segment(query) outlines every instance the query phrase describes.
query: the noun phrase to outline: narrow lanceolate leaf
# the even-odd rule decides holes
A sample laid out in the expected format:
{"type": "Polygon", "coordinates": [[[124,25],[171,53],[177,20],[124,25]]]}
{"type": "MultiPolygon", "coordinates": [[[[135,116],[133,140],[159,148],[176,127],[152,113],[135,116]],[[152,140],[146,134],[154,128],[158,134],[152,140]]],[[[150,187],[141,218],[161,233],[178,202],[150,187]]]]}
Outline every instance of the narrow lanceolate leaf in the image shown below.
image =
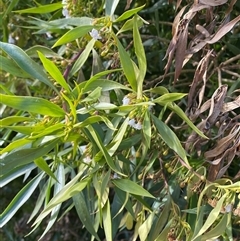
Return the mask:
{"type": "Polygon", "coordinates": [[[164,94],[161,96],[157,98],[152,102],[157,103],[161,105],[167,105],[165,104],[170,103],[181,99],[188,94],[178,93],[168,93],[164,94]]]}
{"type": "Polygon", "coordinates": [[[98,241],[100,241],[100,239],[94,227],[94,225],[92,217],[91,217],[89,209],[87,207],[84,197],[82,193],[76,193],[73,197],[74,206],[75,206],[78,216],[82,223],[86,228],[91,235],[95,237],[98,241]]]}
{"type": "Polygon", "coordinates": [[[74,178],[61,189],[61,191],[56,194],[50,201],[45,208],[37,218],[33,224],[34,225],[36,225],[42,221],[53,209],[55,207],[59,204],[69,199],[75,195],[79,192],[80,192],[85,188],[88,183],[88,180],[85,180],[78,182],[79,178],[82,176],[83,172],[84,171],[80,171],[74,178]]]}
{"type": "MultiPolygon", "coordinates": [[[[58,182],[55,183],[54,188],[54,192],[53,194],[54,196],[61,191],[65,184],[65,171],[64,166],[61,162],[58,166],[56,173],[57,178],[58,182]]],[[[39,239],[40,241],[42,238],[50,229],[57,220],[58,216],[62,203],[61,203],[54,207],[51,213],[51,216],[49,220],[48,219],[48,224],[43,233],[39,239]]]]}
{"type": "Polygon", "coordinates": [[[173,103],[170,103],[166,106],[168,106],[168,108],[172,110],[187,123],[192,129],[194,131],[200,136],[207,139],[209,138],[203,134],[203,132],[198,129],[191,121],[186,115],[181,108],[177,105],[173,103]]]}
{"type": "Polygon", "coordinates": [[[226,192],[220,199],[217,203],[215,208],[209,213],[208,217],[205,222],[201,227],[201,228],[197,234],[192,239],[192,241],[194,241],[210,228],[210,227],[216,220],[219,216],[221,210],[224,202],[226,200],[227,194],[226,192]]]}
{"type": "Polygon", "coordinates": [[[142,187],[136,183],[128,179],[115,179],[117,180],[112,180],[113,184],[120,189],[131,194],[135,194],[135,195],[148,197],[152,198],[156,198],[154,196],[149,193],[149,192],[142,187]]]}
{"type": "Polygon", "coordinates": [[[40,173],[35,177],[26,185],[25,185],[21,190],[14,198],[8,206],[0,216],[0,228],[1,228],[7,223],[29,198],[35,190],[44,175],[44,173],[40,173]]]}
{"type": "Polygon", "coordinates": [[[219,39],[220,39],[226,34],[230,31],[231,31],[234,26],[240,21],[240,15],[228,23],[223,26],[223,27],[219,29],[215,35],[211,40],[207,40],[206,42],[210,44],[216,43],[219,39]]]}
{"type": "Polygon", "coordinates": [[[3,56],[0,56],[1,66],[0,64],[0,69],[15,76],[16,76],[24,78],[28,78],[30,77],[29,74],[28,74],[20,68],[17,65],[12,59],[9,59],[3,56]]]}
{"type": "Polygon", "coordinates": [[[0,48],[5,52],[15,61],[18,66],[32,77],[32,78],[37,79],[42,82],[49,86],[57,92],[57,90],[55,86],[51,83],[46,74],[43,70],[41,66],[39,65],[28,56],[22,49],[15,45],[6,43],[0,42],[0,48]]]}
{"type": "Polygon", "coordinates": [[[63,6],[61,2],[57,2],[59,3],[53,3],[41,6],[31,8],[20,10],[15,11],[13,12],[20,13],[39,13],[37,14],[49,13],[57,10],[62,8],[62,6],[63,6]]]}
{"type": "Polygon", "coordinates": [[[93,37],[90,42],[89,42],[84,50],[74,64],[69,74],[69,77],[73,76],[76,72],[80,70],[80,69],[83,65],[89,56],[90,53],[93,48],[94,45],[96,41],[93,37]]]}
{"type": "Polygon", "coordinates": [[[99,136],[91,125],[88,126],[88,131],[89,131],[92,137],[96,143],[98,147],[102,153],[105,158],[106,161],[110,168],[115,172],[121,175],[123,175],[118,169],[113,160],[108,152],[106,148],[103,144],[102,141],[99,136]]]}
{"type": "Polygon", "coordinates": [[[11,153],[7,155],[6,155],[0,159],[1,171],[1,175],[4,175],[10,171],[14,168],[20,166],[25,165],[32,162],[38,158],[44,156],[56,146],[59,140],[55,138],[55,140],[49,143],[46,143],[45,145],[34,148],[22,149],[11,153]]]}
{"type": "Polygon", "coordinates": [[[137,77],[137,94],[138,98],[141,98],[142,94],[142,87],[146,72],[147,68],[147,66],[145,52],[140,35],[138,28],[138,24],[137,21],[139,17],[136,14],[133,19],[134,20],[133,25],[133,36],[135,53],[137,57],[139,70],[139,74],[137,77]]]}
{"type": "Polygon", "coordinates": [[[108,200],[103,209],[103,223],[106,239],[108,241],[112,241],[113,237],[112,236],[112,221],[110,208],[110,204],[109,200],[108,200]]]}
{"type": "Polygon", "coordinates": [[[126,11],[113,22],[119,22],[129,18],[138,12],[142,10],[145,6],[144,4],[143,6],[141,6],[137,8],[131,9],[127,11],[126,11]]]}
{"type": "Polygon", "coordinates": [[[80,26],[73,29],[72,29],[65,34],[54,44],[52,48],[56,47],[57,46],[65,44],[73,41],[79,38],[84,36],[85,35],[93,29],[93,26],[91,25],[87,25],[85,26],[80,26]]]}
{"type": "Polygon", "coordinates": [[[36,97],[24,96],[12,96],[0,94],[1,103],[13,108],[16,109],[25,111],[54,117],[62,117],[66,114],[65,113],[60,107],[54,104],[47,100],[40,98],[36,97]]]}
{"type": "Polygon", "coordinates": [[[123,47],[121,43],[120,42],[116,36],[117,45],[120,57],[120,61],[123,69],[123,71],[130,85],[134,91],[137,91],[137,84],[135,72],[133,64],[131,59],[129,55],[123,47]]]}
{"type": "Polygon", "coordinates": [[[70,89],[63,76],[60,71],[53,62],[47,59],[41,52],[37,51],[40,59],[43,64],[44,67],[52,78],[59,84],[69,93],[70,93],[70,89]]]}
{"type": "Polygon", "coordinates": [[[184,160],[187,165],[189,166],[189,164],[187,158],[186,153],[179,140],[175,133],[164,123],[156,117],[155,116],[151,114],[152,119],[158,131],[161,136],[162,140],[173,150],[178,154],[180,158],[184,160]]]}
{"type": "Polygon", "coordinates": [[[45,160],[41,157],[37,159],[33,162],[37,165],[35,166],[37,166],[42,170],[45,172],[51,177],[58,182],[58,181],[54,174],[51,170],[49,166],[45,160]]]}
{"type": "Polygon", "coordinates": [[[110,15],[108,16],[112,17],[119,2],[119,0],[106,0],[105,9],[106,15],[110,15]]]}
{"type": "Polygon", "coordinates": [[[147,148],[150,148],[151,140],[151,122],[149,117],[149,113],[147,110],[144,116],[143,124],[142,129],[143,134],[145,143],[146,143],[147,148]]]}

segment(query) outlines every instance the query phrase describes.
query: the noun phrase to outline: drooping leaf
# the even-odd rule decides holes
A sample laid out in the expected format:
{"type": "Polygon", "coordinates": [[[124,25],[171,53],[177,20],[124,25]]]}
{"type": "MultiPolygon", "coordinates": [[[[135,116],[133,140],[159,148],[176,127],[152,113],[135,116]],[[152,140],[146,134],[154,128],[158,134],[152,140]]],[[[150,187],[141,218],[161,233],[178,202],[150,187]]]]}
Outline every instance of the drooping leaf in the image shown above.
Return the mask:
{"type": "Polygon", "coordinates": [[[106,240],[107,241],[111,241],[113,240],[112,233],[112,221],[113,221],[111,217],[110,204],[109,200],[107,200],[107,202],[104,207],[103,210],[103,223],[104,229],[106,240]]]}
{"type": "Polygon", "coordinates": [[[44,5],[31,8],[20,10],[13,11],[13,12],[20,13],[35,13],[40,14],[53,12],[57,10],[62,8],[62,6],[63,6],[61,2],[57,2],[59,3],[53,3],[44,5]]]}
{"type": "Polygon", "coordinates": [[[74,206],[75,206],[78,216],[83,224],[91,235],[95,237],[98,241],[100,241],[100,239],[94,227],[91,215],[90,214],[89,210],[84,199],[84,197],[82,193],[76,193],[73,197],[74,206]]]}
{"type": "Polygon", "coordinates": [[[155,197],[142,187],[136,183],[128,179],[115,179],[117,180],[112,180],[113,184],[120,189],[131,194],[153,198],[155,199],[155,197]]]}
{"type": "Polygon", "coordinates": [[[63,117],[65,114],[64,110],[60,108],[60,107],[49,101],[41,98],[28,96],[12,96],[0,94],[0,98],[2,103],[15,109],[21,110],[34,113],[50,116],[55,117],[63,117]]]}
{"type": "Polygon", "coordinates": [[[47,174],[55,180],[58,181],[58,180],[55,176],[53,172],[51,170],[49,166],[46,162],[42,157],[39,158],[34,161],[34,162],[36,166],[37,166],[47,174]]]}
{"type": "Polygon", "coordinates": [[[55,86],[51,83],[46,74],[43,70],[40,65],[39,65],[30,58],[22,49],[17,46],[13,44],[11,44],[0,42],[0,48],[10,56],[22,70],[29,74],[32,78],[38,79],[40,81],[44,83],[50,87],[57,92],[58,92],[55,86]]]}
{"type": "Polygon", "coordinates": [[[226,199],[227,195],[227,193],[225,193],[220,199],[217,203],[215,208],[209,213],[208,217],[198,232],[199,233],[195,233],[195,237],[194,235],[192,239],[194,241],[210,228],[210,227],[216,220],[219,216],[219,214],[222,208],[223,204],[226,199]]]}
{"type": "Polygon", "coordinates": [[[8,154],[4,156],[0,159],[1,167],[1,174],[4,175],[10,171],[15,167],[16,167],[28,164],[32,162],[38,158],[44,156],[56,146],[59,140],[55,138],[55,140],[38,147],[18,150],[14,152],[8,154]]]}
{"type": "Polygon", "coordinates": [[[0,228],[2,228],[14,215],[23,205],[29,198],[35,190],[40,182],[44,175],[44,173],[39,173],[38,175],[33,178],[30,182],[23,187],[13,199],[8,206],[3,212],[4,213],[0,214],[0,220],[1,220],[0,224],[0,228]]]}
{"type": "Polygon", "coordinates": [[[0,56],[1,64],[0,66],[1,70],[5,71],[6,72],[11,74],[11,75],[20,77],[25,78],[30,77],[29,74],[28,74],[20,68],[17,65],[14,61],[7,58],[3,56],[0,56]]]}
{"type": "Polygon", "coordinates": [[[151,114],[152,119],[158,131],[161,136],[162,140],[173,150],[183,159],[185,163],[189,166],[189,164],[187,158],[186,153],[179,140],[174,132],[164,123],[156,117],[155,116],[151,114]]]}
{"type": "MultiPolygon", "coordinates": [[[[54,196],[61,191],[65,184],[65,171],[64,167],[62,163],[60,163],[57,168],[56,174],[57,180],[57,181],[54,186],[54,190],[53,194],[54,196]]],[[[43,233],[39,239],[43,239],[42,238],[50,229],[53,226],[57,219],[59,214],[62,203],[61,203],[54,207],[51,213],[50,220],[49,218],[47,226],[45,229],[43,233]]],[[[55,178],[54,174],[53,175],[55,178]]]]}

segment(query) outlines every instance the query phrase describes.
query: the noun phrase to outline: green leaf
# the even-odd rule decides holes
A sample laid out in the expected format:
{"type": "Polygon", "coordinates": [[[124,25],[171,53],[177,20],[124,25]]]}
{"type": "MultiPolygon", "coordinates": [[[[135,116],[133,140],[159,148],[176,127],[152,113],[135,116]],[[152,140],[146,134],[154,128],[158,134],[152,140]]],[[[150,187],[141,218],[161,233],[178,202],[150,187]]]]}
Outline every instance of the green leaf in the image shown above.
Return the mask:
{"type": "MultiPolygon", "coordinates": [[[[24,126],[0,126],[3,128],[15,131],[16,132],[21,133],[26,135],[30,135],[34,132],[38,132],[44,130],[44,126],[37,125],[35,126],[28,125],[24,126]]],[[[13,143],[8,144],[10,145],[13,143]]]]}
{"type": "Polygon", "coordinates": [[[71,70],[70,69],[69,77],[73,76],[76,72],[80,70],[83,65],[86,61],[89,56],[90,53],[96,41],[94,38],[92,38],[85,48],[84,50],[74,64],[71,70]]]}
{"type": "Polygon", "coordinates": [[[91,125],[88,126],[88,131],[89,131],[92,137],[96,143],[98,147],[104,156],[107,163],[112,170],[117,173],[121,175],[123,175],[118,169],[115,164],[113,160],[109,154],[107,150],[103,144],[102,141],[99,136],[95,131],[91,125]]]}
{"type": "Polygon", "coordinates": [[[70,93],[70,89],[63,76],[60,71],[53,62],[47,59],[42,53],[38,51],[38,54],[40,59],[44,66],[44,67],[46,70],[55,81],[59,84],[69,93],[70,93]]]}
{"type": "Polygon", "coordinates": [[[228,226],[228,221],[229,213],[225,213],[222,217],[218,222],[216,226],[212,228],[206,233],[201,236],[201,241],[203,241],[207,240],[211,238],[216,238],[223,234],[224,234],[225,231],[227,226],[228,226]]]}
{"type": "Polygon", "coordinates": [[[0,214],[0,220],[1,220],[0,224],[0,228],[2,228],[14,215],[23,205],[29,198],[35,190],[40,182],[44,175],[44,173],[39,173],[38,175],[34,177],[31,181],[24,186],[13,199],[8,206],[3,212],[4,213],[0,214]]]}
{"type": "Polygon", "coordinates": [[[157,103],[164,106],[165,105],[169,103],[170,101],[170,103],[181,99],[187,95],[188,94],[178,93],[167,93],[165,94],[164,94],[158,98],[153,100],[154,103],[157,103]]]}
{"type": "Polygon", "coordinates": [[[138,12],[142,10],[145,6],[145,3],[144,5],[137,8],[131,9],[127,11],[126,11],[113,22],[119,22],[131,17],[132,16],[136,14],[138,12]]]}
{"type": "Polygon", "coordinates": [[[119,201],[120,201],[122,206],[120,210],[119,210],[115,216],[119,214],[125,207],[126,209],[126,210],[130,213],[132,217],[136,217],[135,216],[133,209],[133,203],[132,205],[131,201],[129,197],[129,193],[127,193],[124,191],[123,191],[115,186],[114,189],[115,192],[118,197],[119,201]]]}
{"type": "Polygon", "coordinates": [[[92,90],[88,96],[81,101],[81,103],[88,102],[96,102],[101,95],[102,88],[100,87],[95,88],[97,89],[92,90]]]}
{"type": "MultiPolygon", "coordinates": [[[[133,25],[135,24],[135,19],[133,18],[128,20],[123,24],[123,25],[119,31],[118,31],[116,35],[120,35],[119,34],[133,29],[133,25]]],[[[137,19],[136,23],[138,28],[140,28],[143,24],[143,22],[141,18],[137,18],[137,19]]]]}
{"type": "Polygon", "coordinates": [[[58,182],[58,181],[54,174],[51,170],[47,163],[46,162],[42,157],[39,158],[34,161],[34,162],[36,165],[37,166],[51,177],[58,182]]]}
{"type": "Polygon", "coordinates": [[[113,156],[114,152],[115,153],[119,146],[122,142],[124,135],[125,135],[128,124],[128,119],[127,117],[112,140],[112,142],[110,144],[111,147],[108,152],[110,156],[113,156]]]}
{"type": "Polygon", "coordinates": [[[156,219],[156,221],[152,227],[152,228],[149,235],[149,240],[155,240],[159,234],[163,229],[165,225],[166,224],[169,217],[169,215],[171,211],[171,198],[169,194],[167,197],[167,200],[165,204],[163,209],[160,214],[156,219]]]}
{"type": "MultiPolygon", "coordinates": [[[[54,44],[52,48],[56,47],[57,46],[65,44],[73,41],[79,38],[84,36],[93,29],[93,25],[87,25],[85,26],[80,26],[73,29],[72,29],[66,33],[54,44]]],[[[95,25],[94,28],[96,28],[95,25]]]]}
{"type": "Polygon", "coordinates": [[[193,235],[192,241],[196,240],[199,237],[209,229],[210,227],[216,220],[218,218],[223,205],[223,204],[227,197],[227,193],[225,193],[218,201],[214,209],[209,213],[208,217],[203,225],[199,231],[194,237],[193,235]]]}
{"type": "Polygon", "coordinates": [[[117,42],[117,45],[120,57],[120,61],[123,69],[123,71],[127,79],[133,90],[133,91],[137,91],[137,84],[135,72],[134,67],[132,61],[130,57],[116,36],[115,38],[117,42]]]}
{"type": "Polygon", "coordinates": [[[37,45],[35,45],[31,47],[24,52],[29,56],[33,58],[37,58],[39,57],[38,52],[41,52],[45,57],[52,58],[57,58],[62,59],[62,57],[58,54],[53,51],[49,48],[45,46],[37,45]]]}
{"type": "Polygon", "coordinates": [[[110,16],[111,17],[113,16],[117,6],[119,2],[119,0],[106,0],[105,7],[105,11],[106,15],[110,16]]]}
{"type": "Polygon", "coordinates": [[[77,213],[79,217],[79,218],[90,234],[95,237],[98,241],[100,241],[100,239],[94,228],[92,219],[90,215],[90,211],[88,209],[82,193],[78,193],[74,195],[72,199],[73,199],[74,205],[76,209],[77,213]]]}
{"type": "Polygon", "coordinates": [[[32,78],[38,79],[40,81],[44,83],[50,87],[57,92],[58,92],[56,88],[49,80],[45,72],[43,71],[42,67],[32,60],[22,49],[15,45],[6,43],[0,42],[0,48],[10,56],[22,70],[29,74],[32,78]]]}
{"type": "Polygon", "coordinates": [[[13,141],[8,145],[0,151],[0,155],[1,154],[12,151],[13,150],[21,147],[27,144],[32,142],[32,140],[22,138],[22,139],[15,140],[13,141]]]}
{"type": "MultiPolygon", "coordinates": [[[[61,163],[60,163],[57,168],[56,174],[58,182],[56,182],[54,186],[54,190],[53,194],[54,196],[61,191],[65,184],[65,172],[64,165],[61,163]]],[[[39,239],[40,240],[41,240],[43,236],[47,233],[56,221],[58,217],[59,212],[61,207],[61,203],[54,207],[51,213],[50,220],[49,218],[47,226],[45,229],[43,233],[39,239]]]]}
{"type": "Polygon", "coordinates": [[[136,183],[128,179],[115,179],[117,180],[112,180],[113,184],[120,189],[126,192],[140,196],[143,196],[153,198],[155,199],[156,198],[152,195],[146,190],[142,187],[136,183]]]}
{"type": "Polygon", "coordinates": [[[186,153],[179,140],[175,133],[164,123],[152,114],[151,115],[152,119],[158,131],[161,136],[162,140],[173,150],[181,157],[188,166],[190,166],[187,159],[186,153]]]}
{"type": "Polygon", "coordinates": [[[155,216],[155,212],[152,212],[139,228],[138,230],[140,239],[142,241],[146,241],[149,233],[151,231],[153,222],[155,216]]]}
{"type": "Polygon", "coordinates": [[[186,122],[189,126],[190,127],[199,135],[204,138],[208,139],[208,137],[204,135],[202,131],[199,130],[191,121],[182,110],[180,107],[173,103],[169,103],[168,105],[167,103],[167,107],[173,111],[186,122]]]}
{"type": "Polygon", "coordinates": [[[16,167],[28,164],[32,162],[38,158],[44,156],[56,146],[59,140],[55,139],[54,141],[50,142],[38,147],[19,150],[13,152],[6,155],[0,159],[1,170],[1,174],[4,175],[16,167]]]}
{"type": "Polygon", "coordinates": [[[61,191],[54,196],[50,201],[45,208],[37,218],[34,223],[33,225],[35,225],[40,222],[51,212],[54,207],[63,202],[71,198],[81,191],[87,186],[88,182],[88,180],[83,180],[79,182],[77,182],[79,178],[82,174],[82,172],[79,172],[70,182],[63,187],[61,191]]]}
{"type": "Polygon", "coordinates": [[[146,111],[144,117],[142,126],[142,130],[145,142],[146,142],[147,148],[150,148],[151,140],[151,122],[149,117],[149,113],[150,112],[146,111]]]}
{"type": "Polygon", "coordinates": [[[0,69],[6,72],[11,74],[11,75],[20,77],[25,78],[29,77],[29,74],[28,74],[20,68],[17,65],[14,61],[7,58],[3,56],[0,56],[1,62],[0,69]]]}
{"type": "Polygon", "coordinates": [[[17,109],[29,112],[45,115],[55,117],[62,117],[66,114],[65,113],[60,107],[54,104],[47,100],[40,98],[36,97],[24,96],[12,96],[0,94],[0,98],[2,103],[15,109],[17,109]]]}
{"type": "MultiPolygon", "coordinates": [[[[10,116],[8,117],[7,117],[3,119],[1,119],[0,126],[0,127],[5,126],[6,126],[20,122],[31,121],[32,121],[35,119],[33,118],[21,116],[10,116]]],[[[9,98],[11,98],[10,96],[9,98]]]]}
{"type": "Polygon", "coordinates": [[[3,176],[1,172],[0,175],[0,188],[4,187],[6,185],[13,180],[17,179],[18,177],[27,173],[30,173],[32,170],[36,168],[36,165],[32,163],[24,166],[18,167],[17,167],[11,170],[11,171],[4,175],[3,176]]]}
{"type": "Polygon", "coordinates": [[[104,207],[103,210],[103,224],[105,235],[107,241],[111,241],[113,240],[112,233],[112,221],[110,207],[110,203],[108,199],[107,202],[104,207]]]}
{"type": "Polygon", "coordinates": [[[53,12],[57,10],[62,8],[63,6],[61,2],[57,2],[59,3],[54,3],[48,4],[41,6],[31,8],[20,10],[13,11],[13,12],[20,13],[34,13],[41,14],[53,12]]]}
{"type": "Polygon", "coordinates": [[[134,19],[133,28],[133,37],[135,53],[137,57],[138,62],[139,74],[137,77],[137,97],[140,98],[142,97],[142,87],[144,79],[146,74],[147,66],[145,52],[142,42],[141,37],[139,32],[138,27],[137,21],[139,18],[136,14],[133,19],[134,19]]]}

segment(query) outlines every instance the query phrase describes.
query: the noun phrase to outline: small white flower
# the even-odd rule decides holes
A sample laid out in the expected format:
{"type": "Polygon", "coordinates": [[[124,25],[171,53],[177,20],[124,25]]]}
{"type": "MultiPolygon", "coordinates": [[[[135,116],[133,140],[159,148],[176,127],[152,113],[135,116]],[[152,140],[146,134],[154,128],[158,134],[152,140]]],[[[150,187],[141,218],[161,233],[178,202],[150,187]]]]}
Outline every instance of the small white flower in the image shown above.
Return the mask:
{"type": "Polygon", "coordinates": [[[138,130],[141,130],[142,128],[142,126],[140,122],[139,122],[135,124],[134,125],[133,127],[138,130]]]}
{"type": "Polygon", "coordinates": [[[83,162],[87,164],[88,164],[93,160],[89,157],[91,156],[85,156],[87,157],[83,158],[83,162]]]}
{"type": "Polygon", "coordinates": [[[67,4],[67,0],[62,0],[62,5],[66,5],[67,4]]]}
{"type": "Polygon", "coordinates": [[[130,103],[130,99],[126,96],[125,95],[122,101],[123,105],[128,105],[130,103]]]}
{"type": "Polygon", "coordinates": [[[114,173],[113,178],[114,179],[120,179],[119,175],[116,173],[114,173]]]}
{"type": "Polygon", "coordinates": [[[50,32],[46,32],[47,37],[48,39],[52,39],[53,37],[50,32]]]}
{"type": "Polygon", "coordinates": [[[10,34],[8,38],[8,43],[13,44],[15,44],[15,40],[10,34]]]}
{"type": "Polygon", "coordinates": [[[130,119],[128,122],[129,126],[134,127],[135,125],[135,120],[134,119],[130,119]]]}
{"type": "Polygon", "coordinates": [[[225,211],[228,213],[232,211],[232,206],[233,205],[229,204],[225,206],[225,211]]]}
{"type": "Polygon", "coordinates": [[[94,29],[92,29],[89,34],[90,34],[90,35],[93,39],[97,40],[102,38],[99,34],[98,30],[94,29]]]}
{"type": "Polygon", "coordinates": [[[63,7],[62,13],[65,18],[70,18],[69,12],[67,8],[65,7],[63,7]]]}

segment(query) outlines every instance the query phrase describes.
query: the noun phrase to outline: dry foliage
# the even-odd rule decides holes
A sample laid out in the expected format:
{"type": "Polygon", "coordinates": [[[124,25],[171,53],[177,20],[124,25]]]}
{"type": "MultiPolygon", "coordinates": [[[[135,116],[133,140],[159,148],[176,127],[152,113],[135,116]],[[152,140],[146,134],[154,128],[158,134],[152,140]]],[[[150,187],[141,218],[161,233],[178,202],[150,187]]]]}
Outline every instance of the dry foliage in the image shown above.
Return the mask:
{"type": "MultiPolygon", "coordinates": [[[[215,53],[213,46],[220,41],[227,34],[234,34],[234,27],[239,28],[240,15],[232,19],[230,14],[237,0],[228,1],[226,0],[197,0],[191,5],[182,6],[182,0],[177,0],[177,9],[181,9],[176,16],[172,28],[172,39],[168,47],[165,58],[167,59],[164,76],[168,73],[173,61],[175,60],[175,69],[174,84],[176,84],[184,67],[187,63],[191,63],[195,69],[195,73],[189,90],[186,114],[209,139],[203,139],[194,132],[188,137],[185,145],[187,152],[191,152],[196,149],[198,156],[203,155],[206,161],[210,166],[208,177],[210,181],[220,178],[224,175],[235,157],[240,157],[240,116],[237,110],[240,106],[239,89],[232,93],[228,91],[228,85],[223,83],[222,73],[230,75],[229,79],[239,79],[240,59],[240,54],[223,62],[219,62],[218,56],[222,53],[215,53]],[[210,97],[207,88],[210,84],[210,80],[213,75],[217,75],[218,83],[218,87],[210,97]],[[219,17],[219,8],[221,8],[222,17],[219,17]]],[[[211,90],[215,87],[211,84],[211,90]]],[[[223,48],[220,52],[225,50],[223,48]]]]}

